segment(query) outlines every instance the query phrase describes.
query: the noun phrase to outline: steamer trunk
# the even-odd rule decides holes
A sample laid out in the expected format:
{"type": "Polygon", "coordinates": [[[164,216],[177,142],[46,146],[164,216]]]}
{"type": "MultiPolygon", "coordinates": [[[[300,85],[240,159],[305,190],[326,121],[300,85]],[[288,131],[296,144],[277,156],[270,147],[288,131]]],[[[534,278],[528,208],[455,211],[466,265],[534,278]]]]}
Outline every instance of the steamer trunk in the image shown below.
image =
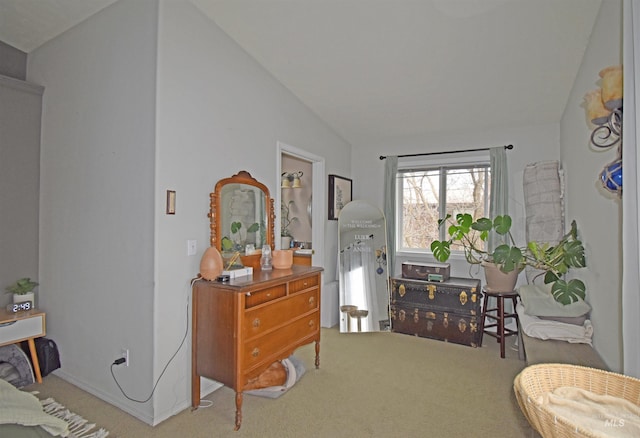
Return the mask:
{"type": "Polygon", "coordinates": [[[402,263],[402,277],[404,278],[431,281],[440,281],[438,282],[447,281],[450,277],[450,264],[446,263],[428,263],[407,261],[402,263]]]}
{"type": "Polygon", "coordinates": [[[479,280],[475,279],[460,278],[453,277],[446,282],[434,282],[396,278],[392,278],[391,302],[406,305],[414,305],[425,308],[440,311],[453,312],[463,314],[480,315],[481,289],[479,280]]]}
{"type": "Polygon", "coordinates": [[[474,347],[478,346],[481,339],[478,325],[481,314],[481,285],[479,280],[453,277],[443,282],[424,281],[401,278],[391,278],[391,323],[393,332],[407,334],[450,342],[474,347]]]}
{"type": "Polygon", "coordinates": [[[478,320],[479,316],[466,315],[455,313],[430,310],[396,304],[391,306],[392,330],[394,332],[439,340],[478,348],[480,341],[480,337],[478,320]]]}

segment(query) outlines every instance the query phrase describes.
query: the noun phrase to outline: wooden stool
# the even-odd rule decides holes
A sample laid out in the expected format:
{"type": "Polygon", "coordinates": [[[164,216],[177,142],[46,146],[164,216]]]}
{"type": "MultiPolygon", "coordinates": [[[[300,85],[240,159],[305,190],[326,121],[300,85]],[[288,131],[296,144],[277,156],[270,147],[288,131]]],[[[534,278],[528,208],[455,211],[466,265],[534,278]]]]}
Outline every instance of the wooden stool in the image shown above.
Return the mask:
{"type": "Polygon", "coordinates": [[[520,325],[518,316],[516,310],[518,291],[500,292],[488,291],[485,286],[483,289],[484,296],[480,330],[480,346],[482,346],[482,338],[485,333],[496,338],[500,345],[500,350],[501,358],[505,358],[505,338],[511,336],[518,335],[520,330],[520,325]],[[513,330],[505,327],[505,318],[515,318],[517,330],[513,330]],[[513,306],[513,313],[505,313],[504,306],[505,298],[512,300],[513,306]],[[488,309],[489,298],[497,298],[497,308],[488,309]],[[484,321],[488,318],[497,322],[486,325],[484,321]],[[485,330],[496,326],[497,329],[495,333],[485,330]],[[490,313],[495,312],[495,314],[490,313]]]}

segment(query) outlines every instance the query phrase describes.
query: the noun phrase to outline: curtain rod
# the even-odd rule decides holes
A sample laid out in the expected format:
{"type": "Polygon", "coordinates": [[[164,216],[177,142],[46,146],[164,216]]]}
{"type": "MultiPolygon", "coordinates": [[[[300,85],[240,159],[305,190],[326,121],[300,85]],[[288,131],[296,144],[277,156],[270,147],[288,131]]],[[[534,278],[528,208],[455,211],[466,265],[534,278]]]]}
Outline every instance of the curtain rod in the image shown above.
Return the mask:
{"type": "MultiPolygon", "coordinates": [[[[490,148],[481,148],[479,149],[472,149],[452,151],[432,152],[428,153],[408,154],[402,155],[398,155],[398,158],[405,157],[425,156],[432,155],[448,154],[459,153],[470,152],[490,150],[490,148]]],[[[511,150],[514,146],[511,144],[503,146],[507,150],[511,150]]],[[[381,155],[378,159],[383,160],[387,158],[387,156],[383,156],[381,155]]]]}

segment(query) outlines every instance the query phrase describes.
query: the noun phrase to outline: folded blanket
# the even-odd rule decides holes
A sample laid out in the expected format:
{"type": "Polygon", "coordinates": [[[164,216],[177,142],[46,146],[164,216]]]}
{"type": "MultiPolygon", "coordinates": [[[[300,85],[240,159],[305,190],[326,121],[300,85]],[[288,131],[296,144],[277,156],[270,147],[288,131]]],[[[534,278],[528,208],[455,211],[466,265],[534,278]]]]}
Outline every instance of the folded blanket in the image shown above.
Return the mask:
{"type": "Polygon", "coordinates": [[[592,436],[603,437],[640,437],[640,407],[622,398],[606,395],[597,394],[580,388],[572,387],[560,387],[551,392],[545,393],[538,398],[538,403],[546,407],[554,414],[588,431],[592,436]]]}
{"type": "Polygon", "coordinates": [[[523,285],[518,288],[518,292],[526,313],[532,316],[555,317],[579,317],[585,315],[590,312],[591,308],[589,304],[582,300],[567,305],[557,302],[551,293],[551,284],[541,285],[530,284],[532,285],[523,285]]]}
{"type": "Polygon", "coordinates": [[[518,315],[522,331],[529,336],[545,340],[552,339],[566,341],[570,343],[584,343],[592,345],[593,328],[590,320],[585,320],[583,325],[570,324],[549,320],[543,320],[525,313],[523,305],[519,303],[516,307],[516,311],[518,315]]]}
{"type": "Polygon", "coordinates": [[[33,395],[19,390],[9,383],[0,379],[0,424],[17,424],[27,426],[40,426],[53,436],[60,436],[64,437],[68,436],[68,424],[64,421],[51,415],[44,413],[40,401],[33,395]]]}
{"type": "Polygon", "coordinates": [[[244,394],[260,396],[270,398],[277,398],[290,389],[302,376],[306,370],[303,362],[292,355],[281,361],[287,373],[287,378],[283,385],[279,385],[245,391],[244,394]]]}

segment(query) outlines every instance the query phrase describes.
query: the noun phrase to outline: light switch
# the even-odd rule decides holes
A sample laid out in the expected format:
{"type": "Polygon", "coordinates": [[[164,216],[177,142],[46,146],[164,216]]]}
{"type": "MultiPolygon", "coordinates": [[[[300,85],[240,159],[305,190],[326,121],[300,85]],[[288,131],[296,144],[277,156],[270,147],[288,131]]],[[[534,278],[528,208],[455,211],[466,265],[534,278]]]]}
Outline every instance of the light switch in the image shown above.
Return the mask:
{"type": "Polygon", "coordinates": [[[187,254],[188,256],[192,256],[196,255],[197,249],[197,240],[188,240],[187,243],[187,254]]]}

